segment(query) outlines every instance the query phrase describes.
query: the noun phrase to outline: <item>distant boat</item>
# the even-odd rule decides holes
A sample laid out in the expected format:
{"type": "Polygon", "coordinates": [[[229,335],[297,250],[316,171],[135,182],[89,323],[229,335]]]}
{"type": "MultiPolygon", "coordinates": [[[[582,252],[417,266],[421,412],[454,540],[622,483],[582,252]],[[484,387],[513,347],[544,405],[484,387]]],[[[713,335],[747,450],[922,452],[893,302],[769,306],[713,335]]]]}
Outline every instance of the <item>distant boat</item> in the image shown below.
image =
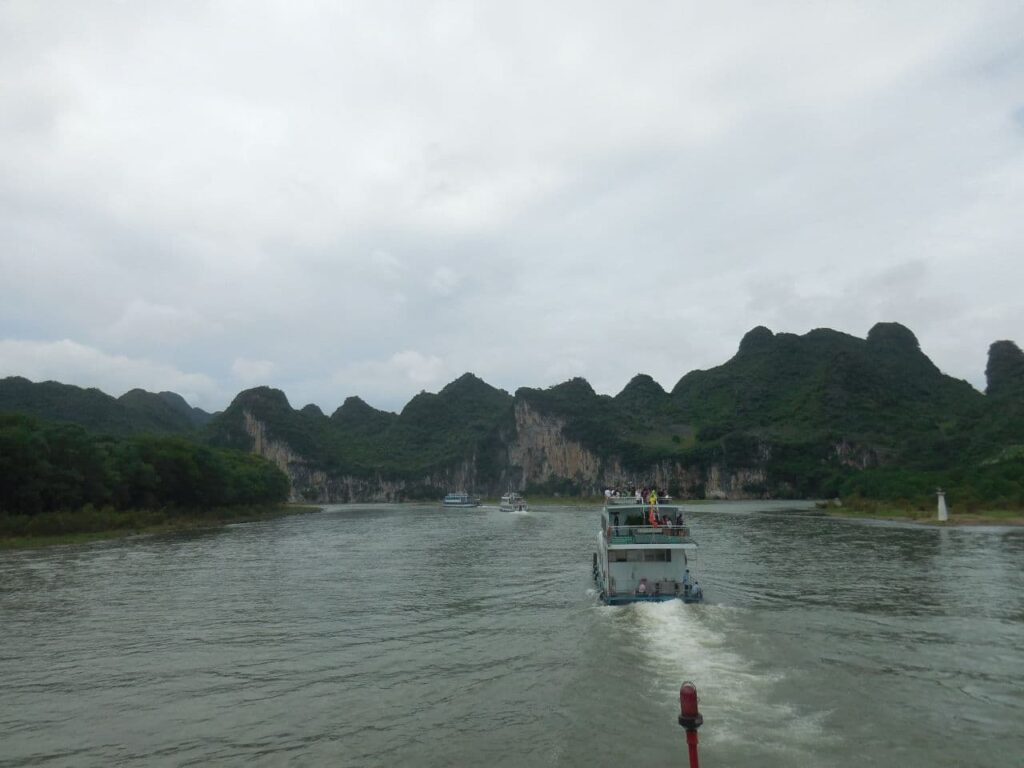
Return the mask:
{"type": "Polygon", "coordinates": [[[528,506],[526,500],[521,495],[514,491],[510,491],[502,496],[499,505],[499,509],[504,512],[523,512],[528,511],[528,506]]]}
{"type": "Polygon", "coordinates": [[[443,507],[462,508],[470,508],[477,507],[481,504],[479,498],[475,498],[464,492],[451,492],[444,497],[443,502],[443,507]]]}

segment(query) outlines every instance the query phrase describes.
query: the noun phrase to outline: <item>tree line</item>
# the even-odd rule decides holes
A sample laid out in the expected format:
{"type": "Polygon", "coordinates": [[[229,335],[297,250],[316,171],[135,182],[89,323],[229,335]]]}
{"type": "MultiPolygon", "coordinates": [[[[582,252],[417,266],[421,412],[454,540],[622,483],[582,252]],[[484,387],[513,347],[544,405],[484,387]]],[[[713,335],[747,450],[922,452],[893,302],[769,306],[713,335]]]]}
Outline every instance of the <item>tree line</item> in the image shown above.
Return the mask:
{"type": "Polygon", "coordinates": [[[70,512],[90,506],[121,510],[178,508],[195,512],[220,507],[280,503],[287,499],[290,481],[281,470],[261,457],[230,449],[214,448],[175,437],[146,437],[118,438],[96,435],[77,425],[42,422],[22,414],[0,414],[0,515],[35,515],[59,511],[70,512]]]}

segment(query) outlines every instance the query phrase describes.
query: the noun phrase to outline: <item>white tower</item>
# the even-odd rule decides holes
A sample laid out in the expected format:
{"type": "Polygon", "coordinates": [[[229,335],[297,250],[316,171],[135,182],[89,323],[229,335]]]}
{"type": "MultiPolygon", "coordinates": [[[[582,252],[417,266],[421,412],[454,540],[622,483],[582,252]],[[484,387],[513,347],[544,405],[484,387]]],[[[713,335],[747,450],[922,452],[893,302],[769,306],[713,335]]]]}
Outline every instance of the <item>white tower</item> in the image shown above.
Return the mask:
{"type": "Polygon", "coordinates": [[[937,489],[938,505],[937,512],[938,516],[937,518],[939,522],[944,522],[948,521],[948,512],[944,493],[941,489],[937,489]]]}

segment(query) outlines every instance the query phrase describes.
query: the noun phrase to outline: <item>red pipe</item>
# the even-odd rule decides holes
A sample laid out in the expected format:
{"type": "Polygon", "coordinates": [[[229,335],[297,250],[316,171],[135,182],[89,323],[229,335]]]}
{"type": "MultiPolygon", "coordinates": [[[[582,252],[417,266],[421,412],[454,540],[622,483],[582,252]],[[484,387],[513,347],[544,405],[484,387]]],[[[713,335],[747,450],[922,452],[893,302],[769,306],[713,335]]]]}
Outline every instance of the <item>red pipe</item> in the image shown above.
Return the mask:
{"type": "Polygon", "coordinates": [[[698,734],[696,730],[687,730],[687,739],[689,762],[690,768],[699,768],[698,745],[698,734]]]}
{"type": "Polygon", "coordinates": [[[686,729],[689,761],[690,768],[699,768],[698,745],[698,737],[697,730],[703,723],[703,718],[699,711],[696,688],[692,682],[684,682],[680,690],[680,715],[678,719],[679,724],[686,729]]]}

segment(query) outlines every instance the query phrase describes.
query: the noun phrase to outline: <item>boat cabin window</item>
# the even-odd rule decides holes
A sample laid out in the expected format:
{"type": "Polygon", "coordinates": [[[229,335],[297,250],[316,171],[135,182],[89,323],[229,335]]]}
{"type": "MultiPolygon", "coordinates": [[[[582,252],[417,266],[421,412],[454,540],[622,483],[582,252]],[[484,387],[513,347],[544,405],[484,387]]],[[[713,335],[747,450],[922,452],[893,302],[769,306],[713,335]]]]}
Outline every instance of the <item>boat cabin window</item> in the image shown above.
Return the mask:
{"type": "Polygon", "coordinates": [[[638,549],[622,550],[617,549],[609,551],[609,562],[671,562],[672,558],[672,552],[668,549],[638,549]]]}

